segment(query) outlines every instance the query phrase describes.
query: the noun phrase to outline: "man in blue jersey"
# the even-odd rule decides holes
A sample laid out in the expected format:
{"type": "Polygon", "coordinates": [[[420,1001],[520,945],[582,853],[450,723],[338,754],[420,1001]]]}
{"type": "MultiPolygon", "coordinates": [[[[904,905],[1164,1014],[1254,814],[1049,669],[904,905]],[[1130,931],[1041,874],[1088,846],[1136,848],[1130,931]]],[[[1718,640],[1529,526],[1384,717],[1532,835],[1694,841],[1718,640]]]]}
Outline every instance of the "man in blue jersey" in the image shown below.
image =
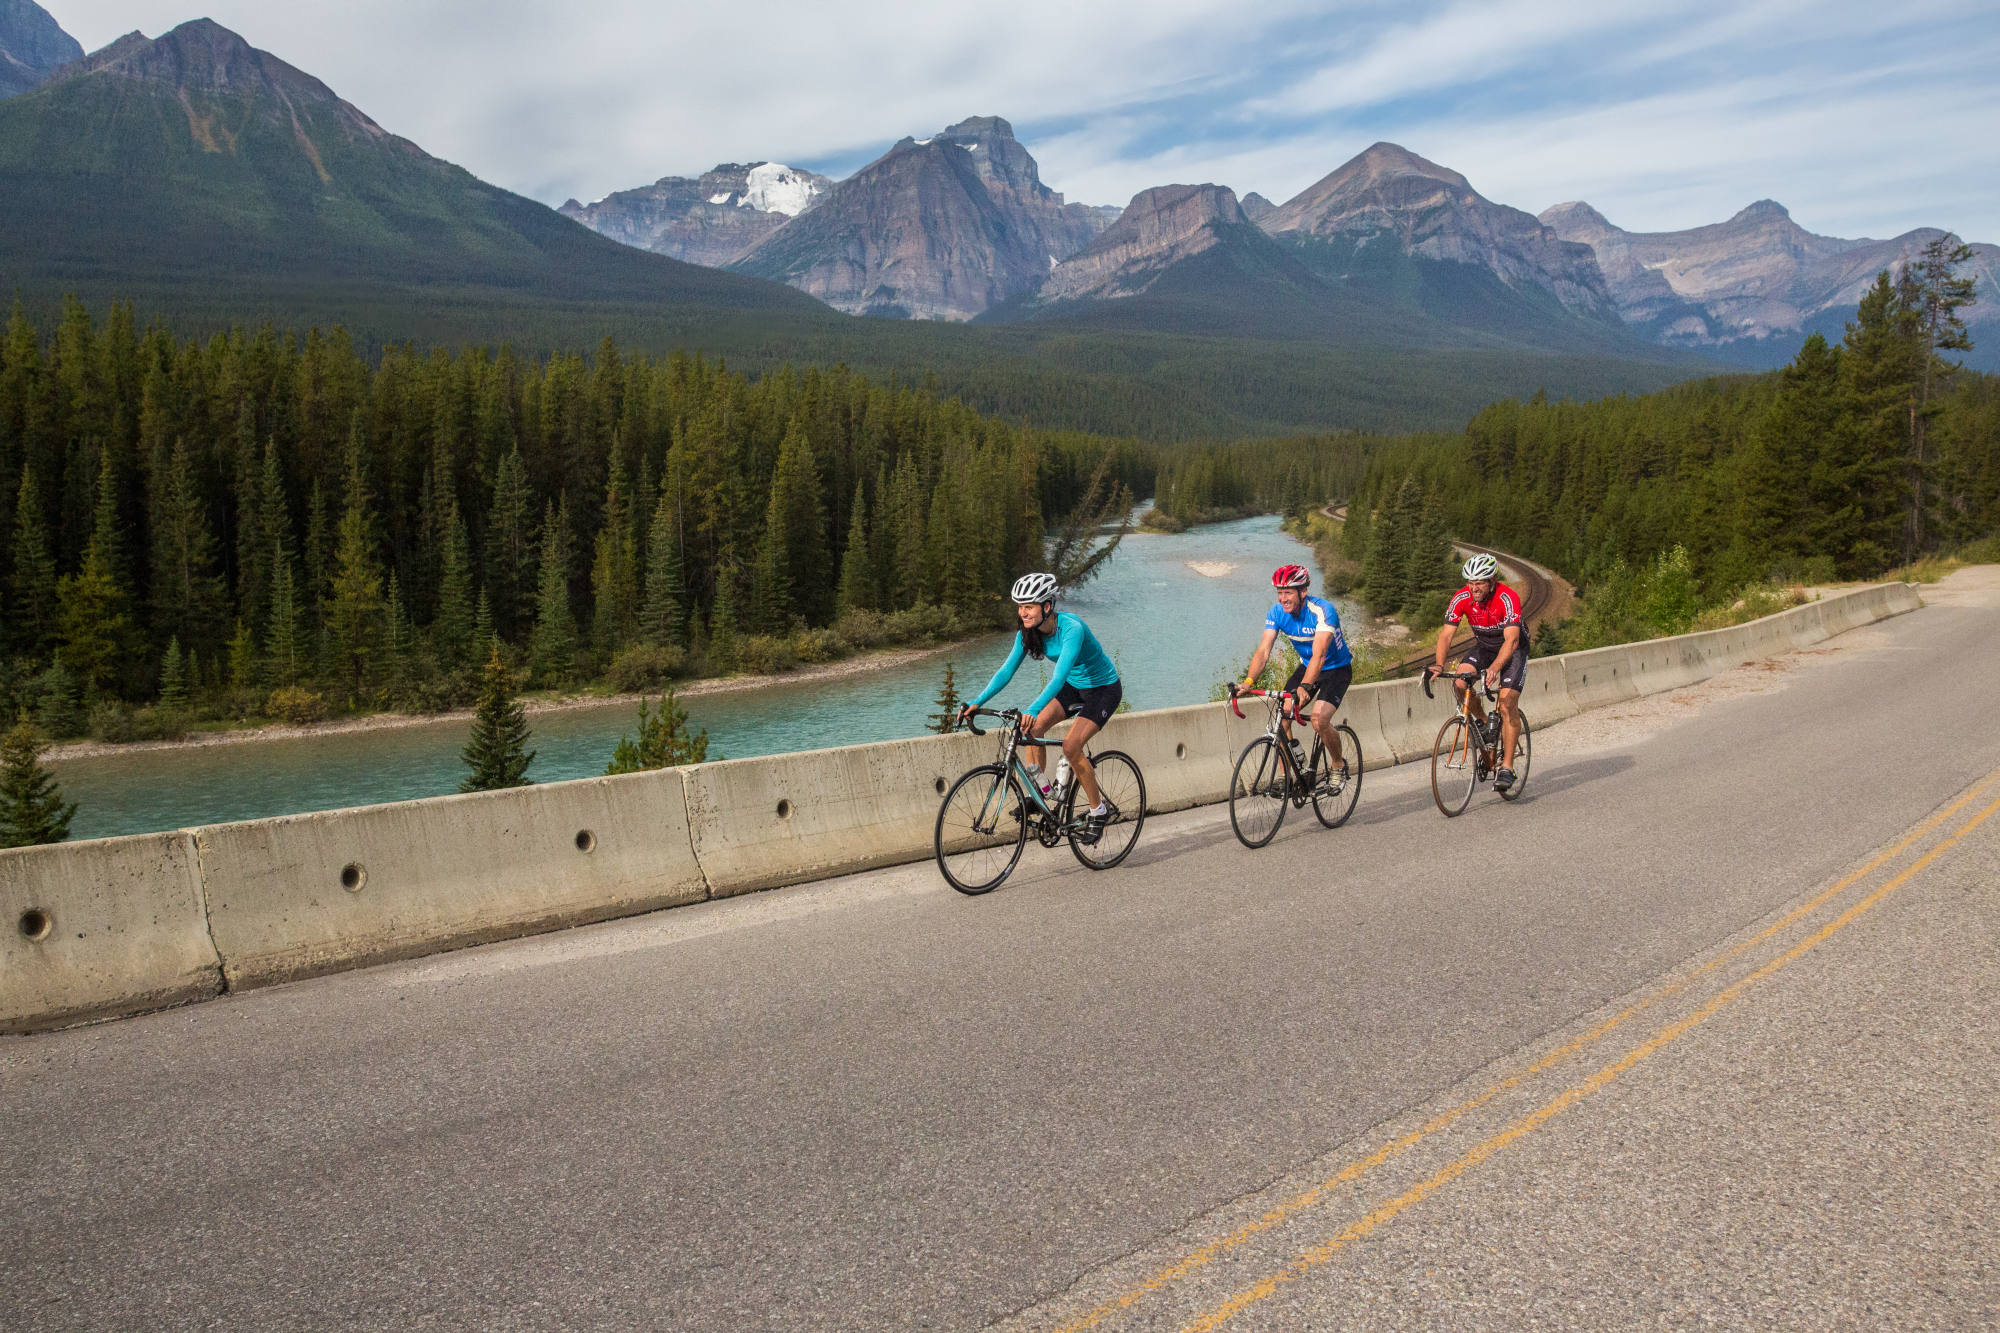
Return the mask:
{"type": "Polygon", "coordinates": [[[1338,773],[1343,753],[1334,717],[1352,681],[1352,654],[1344,636],[1337,610],[1328,600],[1307,595],[1310,575],[1302,565],[1292,564],[1278,568],[1271,578],[1278,599],[1268,612],[1264,633],[1250,663],[1243,687],[1251,687],[1264,667],[1280,635],[1292,644],[1300,663],[1284,686],[1323,742],[1333,772],[1338,773]]]}
{"type": "MultiPolygon", "coordinates": [[[[1030,573],[1017,580],[1011,591],[1021,628],[1008,658],[985,688],[960,711],[960,724],[1009,684],[1025,657],[1055,660],[1050,682],[1022,715],[1022,730],[1036,738],[1066,718],[1074,719],[1060,746],[1089,804],[1086,817],[1093,839],[1119,813],[1103,795],[1085,749],[1091,739],[1109,720],[1122,701],[1122,686],[1115,666],[1088,627],[1073,613],[1057,615],[1053,603],[1058,583],[1050,573],[1030,573]]],[[[1031,748],[1022,761],[1038,774],[1041,767],[1042,749],[1031,748]]]]}

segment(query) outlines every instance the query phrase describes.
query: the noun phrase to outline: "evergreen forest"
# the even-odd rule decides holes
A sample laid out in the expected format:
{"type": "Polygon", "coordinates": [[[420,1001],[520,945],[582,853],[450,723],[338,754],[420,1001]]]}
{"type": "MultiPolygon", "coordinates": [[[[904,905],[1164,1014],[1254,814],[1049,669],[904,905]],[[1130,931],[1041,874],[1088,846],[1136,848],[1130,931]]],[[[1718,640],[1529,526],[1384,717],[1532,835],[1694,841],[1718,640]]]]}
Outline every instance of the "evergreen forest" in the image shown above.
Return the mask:
{"type": "Polygon", "coordinates": [[[1045,535],[1070,517],[1083,524],[1152,487],[1151,453],[1135,444],[1007,425],[922,388],[869,381],[844,369],[776,370],[754,381],[701,355],[631,356],[607,339],[592,356],[391,347],[366,357],[340,329],[284,335],[269,327],[185,341],[116,304],[102,321],[73,301],[52,328],[14,312],[0,347],[0,711],[32,716],[47,734],[124,739],[170,733],[199,717],[273,716],[308,722],[330,711],[456,707],[477,696],[493,642],[533,687],[569,687],[600,679],[637,691],[693,670],[772,669],[888,642],[942,637],[993,623],[1012,577],[1041,561],[1045,535]]]}

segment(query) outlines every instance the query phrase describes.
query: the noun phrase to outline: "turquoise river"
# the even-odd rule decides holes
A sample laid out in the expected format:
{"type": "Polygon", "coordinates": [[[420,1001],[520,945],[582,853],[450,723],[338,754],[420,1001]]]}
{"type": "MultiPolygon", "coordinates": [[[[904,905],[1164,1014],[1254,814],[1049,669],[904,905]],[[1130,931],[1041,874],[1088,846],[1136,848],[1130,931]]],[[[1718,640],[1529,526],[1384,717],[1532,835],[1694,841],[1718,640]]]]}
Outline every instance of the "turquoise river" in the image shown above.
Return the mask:
{"type": "MultiPolygon", "coordinates": [[[[138,750],[50,762],[68,798],[80,804],[71,836],[93,838],[453,793],[466,771],[459,757],[470,723],[462,717],[393,727],[202,746],[138,750]]],[[[1174,536],[1135,533],[1127,538],[1095,579],[1061,605],[1082,615],[1118,664],[1131,706],[1141,709],[1202,702],[1227,672],[1241,669],[1261,631],[1274,566],[1307,558],[1303,545],[1280,531],[1275,516],[1205,526],[1174,536]]],[[[963,695],[977,692],[1005,656],[1010,635],[995,634],[911,661],[830,679],[784,682],[684,699],[692,723],[709,732],[711,757],[738,758],[921,735],[934,706],[947,660],[954,662],[963,695]]],[[[532,714],[533,780],[546,782],[601,774],[621,733],[636,728],[636,708],[622,701],[532,714]]],[[[1029,661],[1000,701],[1023,705],[1041,688],[1048,667],[1029,661]]],[[[1343,600],[1339,609],[1351,624],[1357,611],[1343,600]]]]}

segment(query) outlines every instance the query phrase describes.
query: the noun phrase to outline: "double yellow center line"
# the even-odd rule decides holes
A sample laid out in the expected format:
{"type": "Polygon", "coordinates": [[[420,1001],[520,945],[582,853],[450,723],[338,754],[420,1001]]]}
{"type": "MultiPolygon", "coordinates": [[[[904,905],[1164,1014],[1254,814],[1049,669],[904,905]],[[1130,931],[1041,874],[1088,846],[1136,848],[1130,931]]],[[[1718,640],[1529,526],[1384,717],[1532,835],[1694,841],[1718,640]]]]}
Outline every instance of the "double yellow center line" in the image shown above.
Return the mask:
{"type": "MultiPolygon", "coordinates": [[[[1616,1029],[1807,917],[1894,860],[1986,795],[2000,778],[1997,770],[1860,867],[1755,935],[1736,944],[1530,1064],[1279,1204],[1218,1240],[1193,1251],[1114,1298],[1061,1325],[1053,1333],[1079,1333],[1099,1325],[1216,1261],[1263,1233],[1323,1202],[1329,1195],[1493,1101],[1584,1052],[1616,1029]]],[[[1351,1243],[1367,1235],[1670,1044],[1876,906],[2000,810],[1997,798],[1899,873],[1806,938],[1531,1113],[1523,1116],[1411,1189],[1356,1220],[1324,1242],[1301,1252],[1291,1264],[1240,1292],[1185,1326],[1185,1333],[1206,1333],[1331,1259],[1351,1243]]]]}

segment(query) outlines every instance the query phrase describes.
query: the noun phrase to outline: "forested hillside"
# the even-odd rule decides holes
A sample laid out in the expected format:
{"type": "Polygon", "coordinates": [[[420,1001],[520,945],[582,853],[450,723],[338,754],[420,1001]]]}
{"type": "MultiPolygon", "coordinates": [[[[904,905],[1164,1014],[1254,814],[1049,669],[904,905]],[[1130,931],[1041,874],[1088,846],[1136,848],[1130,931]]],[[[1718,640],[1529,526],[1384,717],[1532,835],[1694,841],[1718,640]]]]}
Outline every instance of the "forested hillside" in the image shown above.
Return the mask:
{"type": "Polygon", "coordinates": [[[844,370],[775,373],[755,382],[698,356],[630,357],[607,340],[592,357],[391,348],[371,363],[340,333],[229,335],[196,342],[137,327],[127,306],[99,326],[73,302],[57,328],[41,330],[17,312],[0,353],[0,708],[32,711],[62,733],[93,703],[226,697],[250,711],[276,689],[321,693],[333,707],[432,706],[465,698],[493,635],[543,684],[566,685],[609,670],[632,686],[656,681],[697,655],[718,667],[840,652],[829,625],[861,644],[989,619],[1014,574],[1039,562],[1044,527],[1090,493],[1093,473],[1142,491],[1151,485],[1149,457],[1134,446],[1004,425],[926,391],[875,384],[844,370]]]}
{"type": "Polygon", "coordinates": [[[1443,506],[1453,532],[1527,554],[1585,582],[1618,560],[1641,562],[1677,545],[1685,549],[1699,578],[1720,587],[1775,575],[1859,578],[2000,529],[2000,379],[1956,368],[1939,354],[1936,334],[1925,330],[1920,299],[1883,279],[1871,293],[1839,346],[1814,337],[1789,367],[1770,375],[1707,380],[1640,397],[1617,397],[1592,403],[1508,400],[1486,408],[1458,437],[1412,437],[1375,451],[1360,496],[1375,507],[1411,476],[1443,506]]]}

